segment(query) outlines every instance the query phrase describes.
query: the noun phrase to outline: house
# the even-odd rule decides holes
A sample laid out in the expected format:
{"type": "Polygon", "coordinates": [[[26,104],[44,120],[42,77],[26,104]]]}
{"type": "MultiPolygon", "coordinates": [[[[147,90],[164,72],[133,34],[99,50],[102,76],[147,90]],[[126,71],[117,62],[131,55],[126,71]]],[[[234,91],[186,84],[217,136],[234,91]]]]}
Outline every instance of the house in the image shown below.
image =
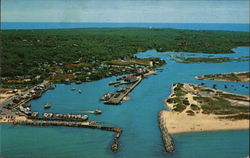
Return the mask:
{"type": "Polygon", "coordinates": [[[37,80],[38,80],[42,77],[39,75],[38,75],[34,78],[37,80]]]}

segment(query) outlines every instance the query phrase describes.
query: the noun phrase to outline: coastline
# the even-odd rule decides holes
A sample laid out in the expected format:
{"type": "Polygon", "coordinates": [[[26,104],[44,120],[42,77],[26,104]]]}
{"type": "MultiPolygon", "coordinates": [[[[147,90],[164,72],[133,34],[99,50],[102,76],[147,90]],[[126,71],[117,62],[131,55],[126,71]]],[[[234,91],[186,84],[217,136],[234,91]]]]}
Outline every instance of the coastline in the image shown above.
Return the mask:
{"type": "MultiPolygon", "coordinates": [[[[225,130],[236,130],[249,129],[249,120],[245,119],[240,120],[222,119],[222,117],[227,116],[231,116],[229,115],[222,115],[208,114],[204,114],[201,112],[196,112],[194,116],[189,115],[185,112],[191,109],[187,108],[183,111],[181,112],[173,111],[174,105],[173,103],[168,103],[166,98],[164,102],[169,109],[170,110],[163,110],[159,112],[162,116],[162,120],[158,120],[162,123],[164,123],[167,128],[169,133],[172,134],[182,133],[193,132],[214,131],[225,130]]],[[[191,104],[197,104],[197,102],[196,101],[192,99],[193,95],[187,95],[187,96],[191,104]]],[[[170,98],[173,96],[174,92],[175,85],[173,86],[172,87],[172,91],[168,98],[170,98]]],[[[189,84],[183,84],[185,85],[183,86],[187,85],[189,84]]]]}
{"type": "Polygon", "coordinates": [[[225,76],[221,78],[217,76],[218,77],[214,76],[216,77],[206,77],[206,75],[196,76],[195,77],[196,79],[201,80],[208,80],[223,81],[236,82],[249,83],[250,81],[249,76],[246,76],[245,78],[240,77],[240,75],[246,73],[250,73],[247,71],[244,71],[240,72],[234,72],[228,73],[212,74],[207,74],[210,75],[223,75],[225,76]],[[226,77],[228,75],[233,75],[231,74],[237,75],[239,76],[237,76],[239,80],[233,80],[226,77]]]}
{"type": "Polygon", "coordinates": [[[237,120],[233,121],[224,119],[219,119],[217,115],[211,115],[213,114],[208,115],[204,114],[197,114],[194,116],[189,116],[184,113],[179,113],[171,111],[165,110],[162,111],[162,117],[164,121],[165,122],[169,133],[172,134],[182,133],[193,132],[215,131],[224,130],[234,130],[249,129],[249,120],[237,120]]]}

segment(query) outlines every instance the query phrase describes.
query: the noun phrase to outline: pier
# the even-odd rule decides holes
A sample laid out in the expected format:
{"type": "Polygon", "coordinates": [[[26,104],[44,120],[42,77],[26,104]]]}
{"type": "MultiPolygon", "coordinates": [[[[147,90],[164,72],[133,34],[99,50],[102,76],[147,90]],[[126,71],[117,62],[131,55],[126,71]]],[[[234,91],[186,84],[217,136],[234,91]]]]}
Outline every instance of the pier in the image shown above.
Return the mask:
{"type": "Polygon", "coordinates": [[[135,82],[134,83],[134,84],[126,89],[122,92],[117,93],[111,96],[108,100],[104,101],[104,104],[117,105],[121,103],[121,102],[124,98],[126,96],[137,86],[139,85],[139,84],[146,76],[151,75],[156,73],[155,71],[151,71],[149,72],[137,77],[137,81],[135,82]]]}
{"type": "Polygon", "coordinates": [[[122,92],[115,94],[108,100],[103,103],[107,104],[116,105],[120,104],[124,97],[128,95],[142,80],[142,77],[139,77],[139,78],[133,85],[122,92]]]}

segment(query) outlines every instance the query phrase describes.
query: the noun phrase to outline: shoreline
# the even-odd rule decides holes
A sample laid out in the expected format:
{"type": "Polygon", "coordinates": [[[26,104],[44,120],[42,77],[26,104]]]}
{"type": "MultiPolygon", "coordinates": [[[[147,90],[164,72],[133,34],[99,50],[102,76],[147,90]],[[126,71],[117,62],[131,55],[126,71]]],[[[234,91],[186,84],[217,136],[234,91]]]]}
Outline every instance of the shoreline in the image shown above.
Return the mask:
{"type": "MultiPolygon", "coordinates": [[[[184,111],[180,112],[173,111],[174,105],[174,103],[168,103],[167,100],[168,99],[173,97],[175,85],[173,85],[171,94],[164,100],[164,102],[169,110],[163,110],[158,113],[162,113],[162,120],[158,120],[164,123],[166,123],[165,124],[170,134],[175,134],[193,132],[217,131],[226,130],[238,130],[249,129],[249,120],[245,119],[238,120],[226,119],[221,118],[224,116],[233,116],[231,115],[222,115],[208,114],[204,114],[201,112],[196,112],[194,116],[187,115],[186,111],[191,110],[187,107],[184,111]]],[[[189,100],[191,104],[197,104],[197,102],[191,98],[194,96],[190,94],[191,95],[186,95],[186,96],[189,100]]],[[[190,85],[185,83],[184,86],[190,85]]]]}
{"type": "Polygon", "coordinates": [[[196,116],[189,116],[184,113],[180,113],[174,112],[167,110],[161,110],[163,116],[162,116],[166,123],[167,128],[169,133],[172,134],[186,133],[193,132],[206,132],[213,131],[234,130],[238,130],[249,129],[249,120],[235,120],[235,121],[223,119],[219,119],[217,115],[196,114],[196,116]]]}
{"type": "Polygon", "coordinates": [[[241,77],[239,76],[245,73],[249,73],[249,71],[244,71],[242,72],[233,72],[227,73],[211,74],[203,75],[199,76],[195,76],[196,79],[201,80],[207,80],[220,81],[231,82],[235,82],[248,83],[250,82],[249,77],[249,76],[245,78],[244,77],[244,76],[240,78],[237,78],[241,80],[231,80],[233,79],[229,80],[231,79],[226,77],[226,76],[233,75],[239,75],[236,77],[241,77]],[[210,77],[208,76],[211,75],[216,75],[218,76],[210,77]],[[219,74],[220,75],[224,75],[224,77],[220,78],[219,74]]]}

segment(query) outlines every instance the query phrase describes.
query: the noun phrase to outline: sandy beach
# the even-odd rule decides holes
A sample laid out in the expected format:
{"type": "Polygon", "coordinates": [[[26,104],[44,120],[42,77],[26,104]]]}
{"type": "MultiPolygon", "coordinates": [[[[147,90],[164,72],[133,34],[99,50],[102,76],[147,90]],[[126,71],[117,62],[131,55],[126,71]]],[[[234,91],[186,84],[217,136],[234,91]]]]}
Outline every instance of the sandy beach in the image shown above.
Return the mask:
{"type": "MultiPolygon", "coordinates": [[[[177,112],[171,109],[175,108],[173,103],[168,103],[166,98],[164,102],[169,109],[170,110],[164,110],[160,112],[161,121],[166,124],[169,133],[172,134],[190,132],[210,131],[225,130],[232,130],[249,129],[249,120],[245,119],[238,120],[224,119],[218,117],[228,116],[230,115],[223,115],[207,114],[203,114],[202,111],[196,112],[194,116],[188,115],[187,115],[186,111],[190,110],[190,106],[186,106],[188,107],[183,111],[181,112],[177,112]]],[[[195,100],[193,99],[194,95],[190,93],[188,93],[184,96],[189,100],[190,104],[200,104],[195,100]]],[[[184,84],[184,88],[189,90],[191,91],[195,90],[188,84],[184,84]]],[[[174,96],[172,91],[168,98],[172,98],[174,96]]],[[[172,89],[173,89],[177,86],[173,86],[172,89]]],[[[240,103],[242,102],[237,102],[240,103]]]]}
{"type": "Polygon", "coordinates": [[[33,121],[28,119],[24,116],[20,116],[12,117],[5,116],[1,116],[0,119],[0,123],[11,123],[15,121],[33,121]]]}
{"type": "Polygon", "coordinates": [[[168,132],[171,134],[181,133],[190,132],[212,131],[221,130],[234,130],[245,129],[249,129],[249,120],[235,120],[235,121],[224,119],[220,119],[219,120],[218,115],[212,115],[214,114],[207,115],[199,113],[194,116],[190,116],[183,112],[181,113],[170,111],[164,110],[166,111],[162,111],[162,117],[168,129],[168,132]]]}

